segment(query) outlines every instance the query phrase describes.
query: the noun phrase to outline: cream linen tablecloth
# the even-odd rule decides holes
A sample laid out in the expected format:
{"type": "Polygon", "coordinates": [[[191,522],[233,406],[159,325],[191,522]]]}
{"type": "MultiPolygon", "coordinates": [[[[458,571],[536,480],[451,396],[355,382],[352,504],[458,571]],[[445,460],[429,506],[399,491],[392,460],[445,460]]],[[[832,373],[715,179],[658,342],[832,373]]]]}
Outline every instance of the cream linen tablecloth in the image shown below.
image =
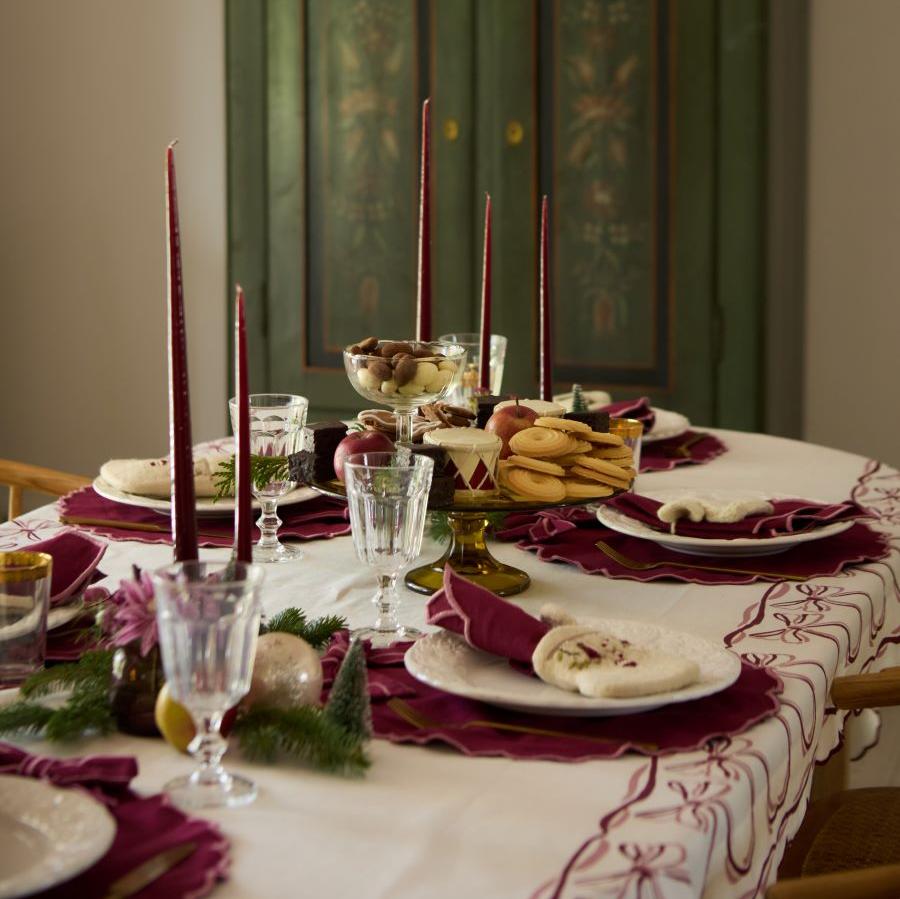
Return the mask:
{"type": "MultiPolygon", "coordinates": [[[[372,897],[666,897],[750,897],[762,894],[805,810],[815,761],[826,759],[838,745],[842,718],[828,710],[827,687],[834,675],[896,663],[900,624],[897,552],[885,562],[864,565],[846,576],[793,583],[722,587],[606,580],[569,567],[544,563],[510,545],[495,545],[495,555],[530,572],[533,587],[516,601],[533,613],[547,600],[564,604],[574,613],[647,619],[729,642],[737,653],[775,668],[786,683],[780,714],[743,735],[699,751],[652,760],[638,755],[579,764],[468,758],[453,751],[372,741],[373,766],[364,780],[344,780],[291,767],[250,765],[233,753],[229,764],[258,781],[261,796],[251,807],[212,814],[233,841],[232,878],[214,893],[218,899],[297,896],[372,897]]],[[[882,516],[878,525],[900,537],[900,474],[847,453],[759,435],[721,432],[730,452],[711,463],[641,476],[638,485],[754,488],[830,501],[853,496],[882,516]]],[[[268,567],[263,602],[269,613],[295,603],[312,614],[341,613],[355,626],[369,620],[372,577],[356,560],[350,537],[307,544],[303,562],[268,567]]],[[[141,761],[137,788],[151,793],[190,764],[161,741],[123,737],[79,745],[68,752],[134,753],[141,761]]],[[[102,564],[112,587],[134,563],[150,568],[170,561],[171,549],[163,546],[112,542],[102,564]]],[[[57,527],[52,506],[0,528],[0,549],[44,538],[57,527]]],[[[423,625],[424,598],[407,593],[406,619],[423,625]]],[[[203,557],[226,557],[226,550],[207,550],[203,557]]],[[[28,744],[34,751],[59,752],[43,744],[28,744]]]]}

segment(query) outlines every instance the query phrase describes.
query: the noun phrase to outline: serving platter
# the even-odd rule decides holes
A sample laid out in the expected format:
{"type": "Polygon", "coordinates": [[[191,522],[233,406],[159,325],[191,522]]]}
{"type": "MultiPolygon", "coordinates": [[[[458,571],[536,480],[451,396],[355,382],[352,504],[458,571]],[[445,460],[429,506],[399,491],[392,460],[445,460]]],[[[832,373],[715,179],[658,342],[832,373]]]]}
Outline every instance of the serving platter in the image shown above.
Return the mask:
{"type": "Polygon", "coordinates": [[[553,686],[513,668],[507,659],[474,649],[461,636],[445,631],[428,635],[412,645],[405,655],[405,666],[412,676],[428,685],[452,694],[521,712],[576,717],[598,717],[633,714],[712,695],[732,685],[740,675],[741,661],[734,653],[701,637],[642,621],[592,618],[579,623],[590,625],[641,647],[680,656],[696,662],[700,669],[700,678],[696,683],[678,690],[625,699],[588,697],[553,686]]]}
{"type": "MultiPolygon", "coordinates": [[[[128,505],[154,510],[166,515],[170,514],[170,500],[166,498],[145,496],[122,491],[112,486],[99,475],[92,485],[97,494],[107,499],[128,505]]],[[[224,517],[234,512],[235,504],[233,497],[225,497],[216,501],[209,497],[197,497],[196,502],[196,511],[198,516],[211,517],[224,517]]],[[[278,498],[279,508],[311,499],[317,495],[316,491],[308,487],[299,487],[278,498]]],[[[257,510],[261,510],[261,506],[255,498],[252,507],[257,510]]]]}
{"type": "MultiPolygon", "coordinates": [[[[853,525],[855,521],[840,521],[810,530],[773,537],[733,538],[702,538],[659,531],[615,509],[601,506],[597,510],[596,515],[601,524],[624,535],[652,541],[667,549],[690,555],[733,557],[760,557],[782,553],[798,545],[823,539],[842,533],[853,525]]],[[[703,491],[702,495],[722,501],[744,499],[777,499],[756,491],[717,491],[703,491]]],[[[698,495],[698,491],[675,488],[642,491],[644,495],[663,503],[675,500],[688,494],[698,495]]]]}
{"type": "Polygon", "coordinates": [[[41,780],[13,775],[0,775],[0,855],[0,899],[15,899],[63,883],[89,867],[106,853],[113,841],[116,831],[115,820],[102,804],[84,792],[72,789],[61,789],[41,780]]]}

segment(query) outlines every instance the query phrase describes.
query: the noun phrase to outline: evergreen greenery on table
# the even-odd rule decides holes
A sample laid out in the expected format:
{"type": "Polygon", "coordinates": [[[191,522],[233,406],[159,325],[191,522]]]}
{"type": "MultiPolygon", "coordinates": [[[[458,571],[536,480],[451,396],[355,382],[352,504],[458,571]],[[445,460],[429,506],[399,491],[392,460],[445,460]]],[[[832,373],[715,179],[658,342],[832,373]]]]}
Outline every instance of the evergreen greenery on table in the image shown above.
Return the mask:
{"type": "MultiPolygon", "coordinates": [[[[282,756],[332,773],[360,774],[370,765],[364,746],[371,733],[371,717],[363,646],[354,641],[337,675],[325,708],[310,706],[283,708],[254,706],[239,712],[232,731],[247,756],[271,762],[282,756]]],[[[20,688],[21,700],[0,708],[0,734],[25,734],[42,737],[52,742],[70,742],[89,735],[107,735],[116,731],[116,722],[110,704],[114,650],[87,651],[79,661],[49,667],[29,677],[20,688]],[[62,706],[52,707],[35,700],[65,691],[72,691],[62,706]]],[[[310,621],[300,609],[289,608],[272,617],[265,625],[266,632],[281,631],[301,637],[318,649],[324,648],[336,632],[346,626],[344,618],[328,616],[310,621]]]]}
{"type": "MultiPolygon", "coordinates": [[[[250,455],[250,472],[251,484],[257,489],[261,489],[273,481],[290,481],[290,472],[288,458],[284,456],[268,456],[250,455]]],[[[212,475],[217,491],[214,497],[214,501],[234,495],[236,479],[236,467],[235,456],[221,462],[216,471],[212,475]]]]}
{"type": "Polygon", "coordinates": [[[575,383],[572,388],[572,407],[571,411],[574,413],[584,413],[589,411],[588,407],[583,395],[583,390],[581,384],[575,383]]]}

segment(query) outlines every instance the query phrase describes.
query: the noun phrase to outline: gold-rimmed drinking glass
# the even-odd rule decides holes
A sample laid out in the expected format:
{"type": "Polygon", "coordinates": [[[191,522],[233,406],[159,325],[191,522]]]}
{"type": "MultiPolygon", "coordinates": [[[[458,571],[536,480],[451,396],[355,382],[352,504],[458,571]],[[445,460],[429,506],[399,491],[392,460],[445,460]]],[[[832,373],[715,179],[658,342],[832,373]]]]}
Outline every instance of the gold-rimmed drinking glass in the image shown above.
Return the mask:
{"type": "Polygon", "coordinates": [[[47,620],[52,572],[52,558],[49,554],[29,551],[0,552],[0,685],[12,685],[20,683],[43,666],[45,657],[47,620]]]}
{"type": "MultiPolygon", "coordinates": [[[[633,467],[636,474],[639,473],[643,430],[644,424],[639,420],[627,418],[611,418],[609,424],[609,433],[619,435],[627,447],[631,450],[633,459],[633,467]]],[[[634,482],[632,482],[631,491],[634,491],[634,482]]]]}

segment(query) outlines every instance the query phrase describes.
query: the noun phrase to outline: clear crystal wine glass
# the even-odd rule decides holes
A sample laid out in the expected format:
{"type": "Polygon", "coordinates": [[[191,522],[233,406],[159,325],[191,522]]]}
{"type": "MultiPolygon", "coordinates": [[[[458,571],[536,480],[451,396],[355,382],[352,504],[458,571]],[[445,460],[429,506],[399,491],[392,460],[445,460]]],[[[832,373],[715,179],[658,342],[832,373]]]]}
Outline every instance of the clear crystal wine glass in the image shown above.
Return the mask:
{"type": "MultiPolygon", "coordinates": [[[[250,394],[250,451],[252,455],[266,457],[287,456],[300,451],[309,402],[305,397],[288,394],[250,394]]],[[[261,487],[253,484],[253,492],[263,509],[257,523],[260,531],[260,538],[253,550],[253,562],[277,562],[302,558],[302,551],[298,548],[282,544],[276,535],[282,522],[277,514],[277,505],[280,498],[296,486],[296,482],[288,480],[274,480],[261,487]]],[[[237,429],[238,406],[236,397],[228,401],[233,429],[237,429]]]]}
{"type": "Polygon", "coordinates": [[[196,735],[188,748],[199,764],[192,774],[169,781],[164,788],[176,804],[187,809],[235,806],[253,802],[257,787],[247,778],[227,773],[220,762],[228,746],[220,731],[224,717],[249,690],[259,629],[261,608],[258,593],[264,575],[260,566],[240,562],[214,563],[187,561],[161,568],[153,573],[160,650],[170,696],[189,710],[196,727],[196,735]]]}
{"type": "Polygon", "coordinates": [[[345,461],[343,470],[349,506],[353,539],[358,558],[374,570],[379,587],[372,600],[378,610],[373,626],[355,630],[352,634],[381,647],[402,639],[416,639],[422,632],[400,623],[396,582],[401,570],[418,556],[421,548],[428,496],[433,470],[433,460],[402,450],[396,453],[365,453],[352,455],[345,461]]]}

